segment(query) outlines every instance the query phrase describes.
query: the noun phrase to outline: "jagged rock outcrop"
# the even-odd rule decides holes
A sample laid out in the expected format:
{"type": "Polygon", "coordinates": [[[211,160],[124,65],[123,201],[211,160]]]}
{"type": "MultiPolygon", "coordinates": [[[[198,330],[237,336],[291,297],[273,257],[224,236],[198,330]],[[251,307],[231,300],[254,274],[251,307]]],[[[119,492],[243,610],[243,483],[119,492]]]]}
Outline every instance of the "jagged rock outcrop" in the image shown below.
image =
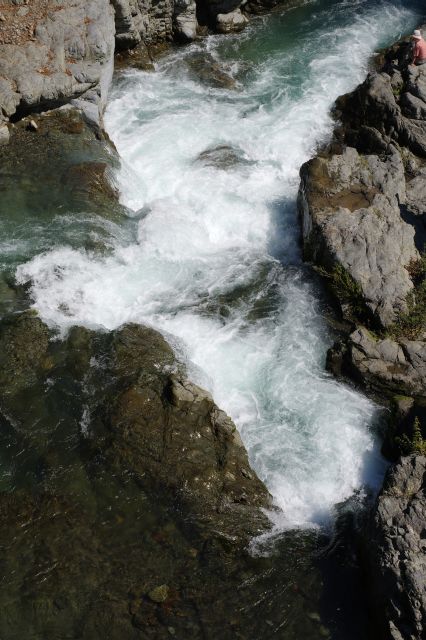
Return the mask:
{"type": "Polygon", "coordinates": [[[356,149],[347,146],[339,153],[334,153],[327,157],[318,157],[304,165],[301,171],[300,207],[303,217],[303,231],[307,257],[327,269],[332,270],[336,264],[340,265],[360,287],[365,305],[373,317],[383,326],[393,323],[397,314],[407,310],[406,299],[413,285],[406,267],[419,256],[414,243],[415,229],[403,220],[400,213],[400,205],[406,202],[404,167],[399,151],[394,146],[382,159],[375,155],[360,155],[356,149]]]}
{"type": "Polygon", "coordinates": [[[194,0],[161,0],[157,2],[150,0],[112,0],[115,10],[116,36],[117,50],[121,50],[134,47],[140,43],[149,44],[172,39],[175,34],[179,38],[191,40],[196,36],[197,23],[196,16],[196,9],[194,0]]]}
{"type": "Polygon", "coordinates": [[[373,596],[371,614],[377,625],[378,638],[397,640],[422,640],[426,626],[426,548],[425,533],[426,511],[426,458],[417,454],[401,459],[388,473],[382,490],[378,498],[365,533],[365,553],[367,558],[370,587],[373,596]]]}
{"type": "Polygon", "coordinates": [[[328,368],[339,375],[344,374],[354,379],[375,392],[391,397],[395,395],[402,394],[420,399],[426,399],[426,341],[404,339],[394,340],[390,338],[380,339],[361,325],[356,330],[352,332],[344,343],[338,343],[328,352],[328,368]]]}
{"type": "Polygon", "coordinates": [[[336,100],[335,114],[339,120],[333,143],[317,157],[305,164],[301,171],[302,182],[299,197],[306,257],[321,267],[339,301],[344,315],[356,325],[348,338],[335,345],[328,358],[329,366],[334,372],[349,375],[365,385],[389,397],[398,393],[422,398],[426,396],[425,381],[426,352],[425,336],[426,267],[422,255],[426,238],[426,168],[425,164],[426,118],[426,68],[407,66],[407,42],[402,42],[381,55],[382,69],[373,73],[353,92],[336,100]]]}
{"type": "Polygon", "coordinates": [[[97,125],[101,123],[113,70],[114,36],[114,12],[109,0],[71,0],[65,4],[57,0],[39,0],[23,7],[8,0],[3,11],[5,20],[0,23],[0,112],[2,120],[18,119],[31,112],[53,109],[69,102],[82,109],[88,119],[97,125]]]}
{"type": "Polygon", "coordinates": [[[383,451],[394,461],[401,452],[414,454],[391,467],[369,523],[362,532],[367,575],[366,586],[376,627],[375,636],[385,640],[422,640],[426,627],[426,548],[424,542],[426,514],[426,458],[422,456],[426,426],[424,411],[426,396],[426,263],[424,255],[426,208],[425,168],[426,146],[426,68],[409,66],[409,44],[402,41],[380,56],[381,69],[373,73],[353,92],[338,99],[334,112],[339,121],[331,144],[302,167],[299,206],[303,227],[305,257],[315,263],[330,285],[349,327],[348,335],[339,340],[328,353],[327,366],[334,374],[347,376],[374,392],[376,397],[387,400],[391,408],[383,451]]]}
{"type": "Polygon", "coordinates": [[[397,60],[387,60],[383,71],[370,74],[364,83],[353,92],[338,99],[335,107],[344,127],[346,141],[362,150],[369,144],[376,152],[380,152],[390,144],[395,142],[421,157],[426,157],[426,127],[424,106],[426,98],[426,72],[423,66],[399,66],[397,60]]]}

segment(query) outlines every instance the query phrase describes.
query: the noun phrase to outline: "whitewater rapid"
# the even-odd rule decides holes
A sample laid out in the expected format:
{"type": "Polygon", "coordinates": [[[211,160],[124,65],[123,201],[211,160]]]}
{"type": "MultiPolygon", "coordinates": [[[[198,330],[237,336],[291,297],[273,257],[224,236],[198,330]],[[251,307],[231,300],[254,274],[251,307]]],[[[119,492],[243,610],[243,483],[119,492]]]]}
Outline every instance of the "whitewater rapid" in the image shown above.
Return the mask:
{"type": "Polygon", "coordinates": [[[346,0],[342,2],[315,2],[287,18],[293,21],[290,33],[285,15],[254,21],[243,35],[229,37],[215,36],[169,54],[158,62],[155,74],[129,70],[117,83],[106,114],[106,126],[123,160],[118,177],[122,201],[133,213],[136,231],[131,243],[117,237],[113,254],[105,256],[63,247],[39,255],[17,269],[17,281],[30,283],[34,304],[44,321],[64,332],[74,324],[111,329],[129,321],[149,324],[164,333],[187,364],[192,378],[212,391],[215,401],[230,414],[238,426],[255,469],[267,485],[283,513],[273,516],[278,527],[321,525],[329,521],[336,504],[379,484],[384,470],[373,428],[379,409],[366,397],[333,379],[324,371],[325,355],[332,340],[323,317],[314,281],[301,259],[296,207],[299,168],[331,132],[330,107],[337,96],[353,88],[365,75],[369,58],[376,47],[396,38],[416,20],[415,13],[396,4],[346,0]],[[236,90],[206,87],[192,75],[187,63],[198,52],[207,52],[238,81],[236,90]],[[197,159],[200,152],[227,144],[243,159],[225,171],[197,159]],[[350,43],[350,57],[342,56],[350,43]]]}

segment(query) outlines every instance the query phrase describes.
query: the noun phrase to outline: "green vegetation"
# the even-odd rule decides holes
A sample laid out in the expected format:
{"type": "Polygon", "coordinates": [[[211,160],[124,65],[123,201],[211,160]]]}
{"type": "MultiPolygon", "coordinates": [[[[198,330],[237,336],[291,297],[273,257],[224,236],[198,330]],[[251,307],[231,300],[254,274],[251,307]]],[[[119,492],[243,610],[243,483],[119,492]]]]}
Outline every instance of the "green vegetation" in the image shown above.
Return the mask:
{"type": "Polygon", "coordinates": [[[392,90],[393,94],[397,100],[398,100],[402,93],[404,88],[404,85],[402,84],[397,86],[393,85],[392,86],[392,90]]]}
{"type": "Polygon", "coordinates": [[[417,339],[422,332],[426,330],[426,252],[423,252],[420,259],[410,263],[407,268],[414,285],[414,290],[410,292],[407,298],[407,312],[401,313],[393,325],[389,328],[388,333],[391,337],[397,339],[401,337],[406,337],[412,340],[417,339]]]}
{"type": "Polygon", "coordinates": [[[336,264],[331,271],[318,266],[317,271],[328,280],[330,288],[341,304],[345,304],[349,305],[351,310],[355,315],[360,316],[365,315],[365,305],[361,287],[341,264],[336,264]]]}
{"type": "Polygon", "coordinates": [[[395,438],[395,441],[401,450],[403,454],[407,455],[415,453],[421,455],[426,455],[426,439],[423,438],[422,433],[420,421],[418,417],[416,417],[413,424],[412,436],[411,440],[405,433],[402,437],[395,438]]]}

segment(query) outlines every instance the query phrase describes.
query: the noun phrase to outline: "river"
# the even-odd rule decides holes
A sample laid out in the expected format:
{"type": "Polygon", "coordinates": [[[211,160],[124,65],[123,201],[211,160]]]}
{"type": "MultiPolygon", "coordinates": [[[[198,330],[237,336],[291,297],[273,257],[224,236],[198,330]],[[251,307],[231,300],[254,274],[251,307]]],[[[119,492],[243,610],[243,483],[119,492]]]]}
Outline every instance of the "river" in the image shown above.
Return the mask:
{"type": "Polygon", "coordinates": [[[296,9],[253,19],[243,34],[211,37],[174,49],[157,60],[155,73],[131,69],[117,73],[106,114],[106,128],[122,159],[115,176],[128,217],[124,223],[106,222],[108,251],[93,251],[84,246],[82,228],[98,242],[105,240],[91,217],[76,216],[49,203],[49,184],[39,187],[46,204],[17,198],[8,205],[14,216],[2,221],[2,265],[24,286],[41,318],[63,336],[76,323],[93,329],[113,329],[128,321],[147,324],[162,332],[187,366],[191,379],[211,391],[218,405],[232,415],[250,455],[251,463],[268,487],[279,509],[272,514],[273,533],[253,543],[253,555],[272,554],[271,568],[261,576],[250,597],[241,594],[238,611],[247,613],[247,628],[263,629],[259,622],[270,624],[271,637],[310,638],[331,637],[312,610],[322,601],[335,639],[360,638],[356,578],[333,557],[321,570],[326,586],[311,568],[309,554],[332,528],[338,514],[350,510],[380,486],[385,468],[376,427],[382,410],[363,394],[331,377],[325,370],[325,356],[334,339],[328,298],[311,267],[303,263],[296,203],[300,168],[330,136],[334,125],[329,112],[336,97],[353,89],[365,77],[372,54],[414,28],[420,19],[421,1],[313,0],[296,9]],[[229,87],[213,86],[199,66],[202,58],[214,74],[227,73],[229,87]]]}
{"type": "Polygon", "coordinates": [[[163,331],[189,366],[193,379],[212,391],[215,401],[233,417],[248,449],[253,466],[266,483],[282,511],[274,518],[277,529],[328,524],[335,505],[380,484],[384,468],[374,430],[378,408],[361,394],[337,382],[324,371],[326,351],[332,342],[318,285],[302,262],[296,206],[299,167],[330,134],[333,124],[328,111],[336,97],[352,89],[365,76],[371,54],[414,26],[418,18],[415,3],[317,0],[292,11],[255,19],[244,33],[234,36],[213,36],[169,54],[156,63],[156,73],[129,71],[118,78],[106,115],[106,127],[124,161],[118,177],[122,199],[137,222],[132,240],[116,237],[114,254],[103,259],[66,246],[39,255],[18,269],[18,281],[31,281],[35,306],[44,320],[64,330],[73,324],[111,329],[129,321],[145,323],[163,331]],[[192,72],[191,60],[206,53],[235,80],[235,88],[213,88],[202,83],[192,72]],[[230,147],[231,165],[225,170],[199,155],[220,146],[230,147]]]}

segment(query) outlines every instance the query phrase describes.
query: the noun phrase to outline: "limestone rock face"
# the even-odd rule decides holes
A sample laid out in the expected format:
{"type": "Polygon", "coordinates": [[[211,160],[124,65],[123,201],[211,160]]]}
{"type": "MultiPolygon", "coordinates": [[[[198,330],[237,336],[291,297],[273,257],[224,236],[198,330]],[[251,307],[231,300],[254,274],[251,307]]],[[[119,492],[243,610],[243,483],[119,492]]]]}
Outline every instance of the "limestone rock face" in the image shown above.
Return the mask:
{"type": "MultiPolygon", "coordinates": [[[[38,2],[28,6],[26,17],[30,30],[23,33],[16,39],[0,38],[0,114],[3,119],[18,118],[30,112],[51,109],[73,101],[75,105],[83,110],[89,121],[100,124],[113,71],[114,35],[114,11],[108,0],[94,0],[87,2],[80,0],[71,0],[65,4],[55,0],[43,3],[38,2]]],[[[11,4],[8,8],[8,24],[14,21],[19,7],[11,4]]]]}
{"type": "Polygon", "coordinates": [[[301,171],[300,207],[303,219],[303,235],[309,251],[309,258],[326,268],[332,268],[336,264],[341,265],[360,287],[366,305],[371,313],[382,326],[391,325],[398,313],[406,310],[406,298],[413,285],[406,267],[419,257],[414,242],[415,229],[403,220],[400,213],[400,205],[406,201],[406,189],[403,164],[399,152],[394,148],[382,159],[375,155],[361,156],[354,148],[346,147],[340,152],[327,157],[318,157],[304,165],[301,171]]]}
{"type": "Polygon", "coordinates": [[[421,640],[426,624],[426,545],[424,537],[424,530],[426,519],[426,458],[422,456],[403,457],[388,473],[382,491],[379,496],[367,530],[366,547],[370,565],[371,588],[374,594],[374,607],[372,611],[377,620],[381,637],[397,640],[421,640]]]}

